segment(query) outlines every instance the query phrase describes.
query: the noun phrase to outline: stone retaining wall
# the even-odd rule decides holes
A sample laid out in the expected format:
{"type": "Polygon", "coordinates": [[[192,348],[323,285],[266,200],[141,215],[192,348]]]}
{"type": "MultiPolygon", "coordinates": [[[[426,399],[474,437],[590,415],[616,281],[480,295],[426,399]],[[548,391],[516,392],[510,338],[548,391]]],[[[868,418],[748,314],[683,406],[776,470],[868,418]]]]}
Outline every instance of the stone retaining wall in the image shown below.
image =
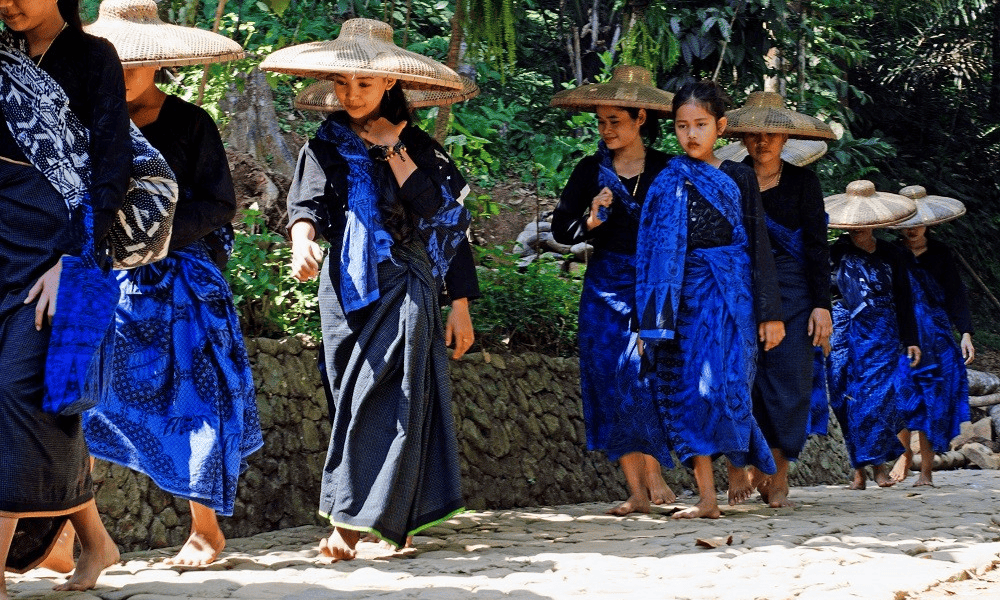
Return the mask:
{"type": "MultiPolygon", "coordinates": [[[[454,409],[467,507],[478,509],[622,500],[627,494],[621,471],[601,454],[585,451],[585,432],[580,403],[578,361],[535,354],[505,355],[474,353],[453,364],[454,409]]],[[[316,347],[306,339],[290,338],[282,340],[254,339],[246,341],[254,371],[265,447],[249,458],[249,467],[241,479],[233,518],[221,518],[221,526],[228,537],[241,537],[265,531],[322,522],[316,513],[320,478],[329,436],[326,403],[316,365],[316,347]]],[[[127,550],[179,545],[186,539],[191,518],[187,503],[162,492],[144,476],[99,460],[93,475],[98,506],[114,539],[127,550]]],[[[792,466],[791,480],[794,485],[844,482],[848,475],[847,458],[836,422],[831,420],[831,437],[810,439],[801,461],[792,466]]],[[[692,476],[684,468],[667,471],[664,477],[676,492],[695,489],[692,476]]],[[[716,461],[716,485],[725,490],[724,462],[716,461]]]]}

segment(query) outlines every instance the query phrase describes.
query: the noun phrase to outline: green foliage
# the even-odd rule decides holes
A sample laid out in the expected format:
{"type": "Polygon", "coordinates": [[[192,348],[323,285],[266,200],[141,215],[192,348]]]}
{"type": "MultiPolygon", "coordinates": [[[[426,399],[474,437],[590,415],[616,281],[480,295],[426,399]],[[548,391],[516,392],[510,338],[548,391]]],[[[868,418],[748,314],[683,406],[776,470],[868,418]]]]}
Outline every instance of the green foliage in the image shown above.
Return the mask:
{"type": "Polygon", "coordinates": [[[492,66],[499,70],[502,79],[513,72],[516,62],[517,50],[515,29],[518,25],[515,17],[514,0],[457,0],[465,3],[465,21],[464,25],[466,38],[469,43],[475,46],[484,59],[492,66]]]}
{"type": "Polygon", "coordinates": [[[578,305],[582,288],[582,280],[563,273],[558,262],[540,259],[523,268],[517,267],[512,257],[501,247],[480,250],[478,274],[483,297],[471,304],[471,313],[481,345],[487,350],[532,351],[569,357],[576,352],[577,344],[578,305]]]}
{"type": "Polygon", "coordinates": [[[320,329],[318,307],[318,281],[314,279],[302,284],[291,277],[288,267],[291,261],[291,245],[285,238],[266,229],[259,211],[248,209],[244,211],[244,231],[237,231],[233,254],[229,262],[226,275],[231,287],[244,335],[254,337],[279,337],[302,333],[317,336],[320,329]]]}

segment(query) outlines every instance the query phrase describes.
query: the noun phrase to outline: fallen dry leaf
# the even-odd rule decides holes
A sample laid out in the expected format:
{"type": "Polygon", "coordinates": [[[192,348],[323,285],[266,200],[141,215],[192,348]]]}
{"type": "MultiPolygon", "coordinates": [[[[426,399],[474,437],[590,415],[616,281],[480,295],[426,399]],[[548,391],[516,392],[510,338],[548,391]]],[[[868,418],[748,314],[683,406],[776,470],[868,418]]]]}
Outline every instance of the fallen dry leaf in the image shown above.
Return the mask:
{"type": "Polygon", "coordinates": [[[715,548],[732,545],[733,540],[733,536],[729,535],[728,537],[723,537],[703,538],[696,539],[696,546],[706,548],[715,548]]]}

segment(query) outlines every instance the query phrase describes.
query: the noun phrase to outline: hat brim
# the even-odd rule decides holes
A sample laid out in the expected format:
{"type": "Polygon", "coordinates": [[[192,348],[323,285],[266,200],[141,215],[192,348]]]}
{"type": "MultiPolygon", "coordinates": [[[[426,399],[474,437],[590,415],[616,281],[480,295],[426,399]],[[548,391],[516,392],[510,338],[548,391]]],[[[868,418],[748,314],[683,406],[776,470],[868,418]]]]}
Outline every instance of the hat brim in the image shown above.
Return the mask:
{"type": "Polygon", "coordinates": [[[819,119],[786,108],[752,106],[726,111],[727,122],[724,137],[738,137],[746,134],[761,133],[786,134],[791,139],[814,140],[836,140],[836,136],[831,127],[819,119]]]}
{"type": "Polygon", "coordinates": [[[829,228],[848,230],[884,228],[906,221],[916,214],[917,208],[913,200],[901,195],[884,192],[876,192],[871,196],[856,196],[844,193],[829,196],[824,199],[824,205],[829,218],[829,228]]]}
{"type": "MultiPolygon", "coordinates": [[[[480,90],[476,83],[467,77],[462,77],[463,85],[462,90],[420,90],[408,89],[403,91],[407,101],[411,108],[420,108],[432,106],[444,106],[470,99],[479,95],[480,90]]],[[[335,92],[333,82],[325,80],[311,84],[299,93],[294,100],[294,109],[324,112],[333,112],[344,110],[335,92]]]]}
{"type": "Polygon", "coordinates": [[[192,27],[184,27],[161,22],[156,24],[136,23],[119,19],[102,18],[85,28],[86,33],[107,39],[114,45],[123,67],[166,67],[223,62],[240,59],[246,56],[243,48],[236,42],[219,34],[192,27]]]}
{"type": "Polygon", "coordinates": [[[623,108],[642,108],[656,113],[661,117],[668,117],[672,115],[673,94],[647,84],[633,83],[608,82],[599,84],[589,84],[556,93],[550,101],[550,106],[587,112],[596,112],[598,106],[605,106],[623,108]]]}
{"type": "Polygon", "coordinates": [[[888,228],[895,229],[903,229],[924,226],[931,226],[941,224],[958,218],[967,213],[964,203],[956,199],[940,196],[928,195],[915,200],[917,207],[917,213],[905,221],[895,224],[888,228]]]}
{"type": "MultiPolygon", "coordinates": [[[[782,147],[781,159],[790,164],[802,167],[813,163],[825,155],[828,149],[826,142],[817,140],[790,140],[782,147]]],[[[719,160],[730,160],[736,162],[742,161],[749,153],[742,141],[736,141],[713,151],[715,155],[719,160]]]]}

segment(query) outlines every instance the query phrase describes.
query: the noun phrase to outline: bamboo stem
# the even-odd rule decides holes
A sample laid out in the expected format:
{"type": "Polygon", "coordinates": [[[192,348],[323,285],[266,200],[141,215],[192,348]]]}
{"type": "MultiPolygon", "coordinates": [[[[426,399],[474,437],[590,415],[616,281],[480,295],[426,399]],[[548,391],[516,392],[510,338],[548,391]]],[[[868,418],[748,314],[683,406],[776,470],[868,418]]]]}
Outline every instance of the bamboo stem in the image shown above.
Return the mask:
{"type": "Polygon", "coordinates": [[[1000,301],[990,290],[979,276],[972,268],[970,264],[966,260],[960,253],[956,252],[954,254],[962,265],[997,309],[1000,310],[1000,301]]]}
{"type": "MultiPolygon", "coordinates": [[[[207,82],[209,65],[205,64],[203,71],[203,73],[199,87],[196,105],[201,106],[203,102],[205,89],[207,82]]],[[[227,0],[220,0],[216,13],[214,23],[212,28],[212,32],[217,33],[219,29],[222,17],[227,0]]]]}

